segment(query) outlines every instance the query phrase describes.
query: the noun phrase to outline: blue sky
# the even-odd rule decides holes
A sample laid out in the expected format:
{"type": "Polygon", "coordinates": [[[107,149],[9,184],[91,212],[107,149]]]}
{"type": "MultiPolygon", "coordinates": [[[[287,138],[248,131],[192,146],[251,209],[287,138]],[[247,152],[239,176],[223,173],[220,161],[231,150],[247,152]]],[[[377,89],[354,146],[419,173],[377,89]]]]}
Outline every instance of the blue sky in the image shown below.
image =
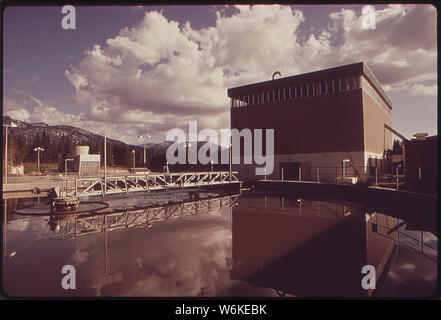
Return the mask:
{"type": "Polygon", "coordinates": [[[137,135],[149,132],[155,143],[164,140],[167,130],[177,127],[186,128],[189,120],[197,120],[201,128],[229,128],[229,105],[226,95],[227,88],[248,83],[269,80],[274,70],[280,70],[283,77],[364,60],[380,81],[393,102],[392,124],[395,129],[410,138],[413,132],[427,132],[432,135],[437,133],[436,64],[437,53],[436,36],[436,9],[429,5],[410,5],[376,6],[377,25],[375,31],[360,28],[362,6],[293,6],[174,6],[160,7],[110,6],[106,7],[76,6],[76,30],[61,29],[61,6],[43,7],[9,7],[4,10],[3,113],[17,119],[30,122],[44,121],[50,124],[69,124],[131,143],[138,143],[137,135]]]}

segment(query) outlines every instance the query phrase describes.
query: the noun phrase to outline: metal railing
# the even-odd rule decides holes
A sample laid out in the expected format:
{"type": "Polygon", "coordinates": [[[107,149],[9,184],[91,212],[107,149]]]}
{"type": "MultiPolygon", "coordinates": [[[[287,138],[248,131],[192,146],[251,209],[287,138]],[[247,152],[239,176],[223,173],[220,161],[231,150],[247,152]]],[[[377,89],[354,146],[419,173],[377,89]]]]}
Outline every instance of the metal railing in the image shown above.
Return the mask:
{"type": "Polygon", "coordinates": [[[221,171],[214,171],[212,172],[194,172],[172,173],[156,174],[134,175],[126,175],[103,177],[94,177],[80,178],[51,180],[51,188],[59,188],[58,192],[64,196],[78,196],[76,197],[87,196],[117,194],[142,191],[150,191],[174,189],[178,189],[231,184],[235,184],[240,183],[237,172],[221,171]]]}
{"type": "Polygon", "coordinates": [[[418,186],[425,186],[436,187],[437,183],[437,167],[431,166],[408,166],[404,168],[397,167],[393,169],[382,167],[354,166],[355,165],[337,166],[323,166],[319,167],[301,166],[297,168],[289,168],[285,166],[276,165],[272,173],[267,175],[259,176],[255,176],[255,168],[249,168],[240,172],[242,180],[254,179],[263,180],[297,181],[306,182],[316,182],[346,184],[353,184],[359,182],[363,182],[373,187],[377,187],[398,189],[415,185],[418,190],[418,186]]]}
{"type": "Polygon", "coordinates": [[[431,245],[427,242],[428,238],[433,240],[438,241],[437,237],[426,231],[415,231],[405,230],[405,221],[398,219],[394,219],[396,224],[389,226],[388,219],[385,219],[386,225],[382,224],[378,222],[378,213],[375,213],[373,218],[367,221],[368,226],[371,230],[375,230],[376,233],[382,236],[395,240],[399,244],[403,245],[425,256],[435,262],[437,262],[437,256],[438,254],[436,246],[431,245]]]}

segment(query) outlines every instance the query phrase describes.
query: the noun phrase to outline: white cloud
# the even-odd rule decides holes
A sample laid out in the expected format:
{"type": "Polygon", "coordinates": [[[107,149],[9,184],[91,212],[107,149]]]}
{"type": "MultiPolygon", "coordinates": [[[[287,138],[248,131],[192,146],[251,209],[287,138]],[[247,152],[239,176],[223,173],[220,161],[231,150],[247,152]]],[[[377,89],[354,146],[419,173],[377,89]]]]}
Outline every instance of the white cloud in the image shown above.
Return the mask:
{"type": "MultiPolygon", "coordinates": [[[[368,64],[388,92],[394,90],[410,95],[435,95],[437,47],[436,42],[436,12],[434,7],[429,5],[392,5],[376,12],[376,30],[366,30],[362,28],[361,12],[345,9],[329,14],[329,24],[320,31],[307,30],[305,38],[297,36],[306,18],[302,12],[287,6],[271,5],[237,6],[237,13],[227,16],[223,8],[215,8],[216,26],[198,30],[192,29],[189,23],[183,24],[166,19],[161,12],[146,12],[142,21],[133,28],[124,28],[113,38],[107,39],[104,46],[96,45],[86,51],[79,63],[65,70],[65,75],[75,89],[75,101],[89,109],[83,116],[87,124],[94,128],[102,127],[108,130],[117,124],[120,138],[133,143],[138,130],[164,136],[169,129],[176,127],[186,129],[189,120],[197,120],[201,129],[207,127],[217,129],[229,127],[229,104],[226,89],[232,87],[254,82],[269,80],[274,71],[278,70],[285,76],[361,61],[368,64]]],[[[78,123],[77,116],[59,113],[46,105],[35,109],[40,115],[20,106],[8,112],[24,119],[44,118],[49,123],[58,117],[74,125],[78,123]]]]}

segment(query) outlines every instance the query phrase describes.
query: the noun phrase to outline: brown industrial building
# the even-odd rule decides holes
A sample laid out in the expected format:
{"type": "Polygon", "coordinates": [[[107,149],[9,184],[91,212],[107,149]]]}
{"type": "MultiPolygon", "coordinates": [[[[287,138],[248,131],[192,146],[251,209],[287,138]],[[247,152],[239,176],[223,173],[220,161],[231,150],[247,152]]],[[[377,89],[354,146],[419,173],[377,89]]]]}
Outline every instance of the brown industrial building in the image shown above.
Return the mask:
{"type": "MultiPolygon", "coordinates": [[[[282,168],[286,179],[299,179],[299,167],[302,180],[314,180],[319,167],[321,181],[335,181],[336,177],[343,173],[342,163],[345,159],[350,161],[361,176],[366,177],[373,173],[371,166],[381,167],[385,150],[392,147],[392,133],[384,128],[391,125],[391,101],[374,75],[363,62],[333,68],[261,82],[228,89],[228,95],[231,99],[231,128],[241,130],[245,128],[254,129],[274,129],[274,170],[267,178],[281,178],[282,168]]],[[[244,164],[242,160],[240,164],[233,164],[233,169],[239,171],[242,179],[262,179],[255,175],[256,164],[244,164]]],[[[353,169],[346,172],[352,175],[353,169]]]]}
{"type": "Polygon", "coordinates": [[[414,191],[437,194],[438,174],[437,168],[438,164],[438,136],[425,137],[428,136],[419,137],[417,133],[416,138],[409,140],[404,140],[404,173],[406,180],[406,185],[407,189],[414,191]]]}

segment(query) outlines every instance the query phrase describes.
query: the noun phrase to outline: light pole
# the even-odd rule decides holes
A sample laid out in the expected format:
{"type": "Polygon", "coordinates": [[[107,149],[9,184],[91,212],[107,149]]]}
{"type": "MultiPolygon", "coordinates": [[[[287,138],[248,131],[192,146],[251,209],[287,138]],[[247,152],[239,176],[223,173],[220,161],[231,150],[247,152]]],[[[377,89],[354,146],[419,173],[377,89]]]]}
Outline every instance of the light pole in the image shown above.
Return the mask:
{"type": "Polygon", "coordinates": [[[210,161],[211,167],[211,172],[213,172],[213,160],[210,161]]]}
{"type": "Polygon", "coordinates": [[[133,158],[133,172],[135,175],[135,149],[132,150],[133,158]]]}
{"type": "Polygon", "coordinates": [[[107,145],[106,140],[106,136],[107,135],[103,134],[104,138],[104,180],[106,185],[106,180],[107,168],[106,151],[106,147],[107,145]]]}
{"type": "MultiPolygon", "coordinates": [[[[144,161],[143,163],[145,168],[147,164],[146,155],[146,144],[145,142],[143,143],[144,147],[144,161]]],[[[143,138],[147,139],[146,140],[151,138],[151,136],[147,134],[145,135],[138,135],[138,138],[142,139],[143,138]]]]}
{"type": "Polygon", "coordinates": [[[345,176],[345,164],[346,162],[350,162],[350,159],[345,159],[343,160],[342,161],[342,177],[344,180],[345,176]]]}
{"type": "Polygon", "coordinates": [[[107,189],[107,182],[106,178],[107,174],[107,160],[106,160],[107,155],[106,146],[107,148],[106,136],[107,135],[103,134],[104,140],[104,194],[106,193],[107,189]]]}
{"type": "MultiPolygon", "coordinates": [[[[186,162],[187,168],[189,168],[189,154],[188,150],[190,146],[191,147],[192,146],[190,142],[186,142],[186,162]]],[[[186,170],[188,171],[188,169],[186,170]]]]}
{"type": "Polygon", "coordinates": [[[232,176],[231,178],[232,174],[232,138],[230,135],[229,144],[229,171],[230,183],[232,180],[232,176]]]}
{"type": "Polygon", "coordinates": [[[5,138],[5,163],[6,171],[4,177],[5,175],[5,184],[7,184],[8,168],[8,163],[7,165],[8,157],[8,127],[17,127],[17,126],[14,122],[10,122],[12,123],[8,125],[3,124],[3,127],[4,125],[6,131],[5,138]]]}
{"type": "Polygon", "coordinates": [[[67,187],[67,163],[68,161],[72,161],[75,159],[65,159],[65,182],[66,180],[65,185],[66,189],[67,187]]]}
{"type": "Polygon", "coordinates": [[[46,150],[40,147],[37,147],[32,150],[37,151],[37,161],[39,175],[41,173],[40,168],[40,151],[44,151],[46,150]]]}

